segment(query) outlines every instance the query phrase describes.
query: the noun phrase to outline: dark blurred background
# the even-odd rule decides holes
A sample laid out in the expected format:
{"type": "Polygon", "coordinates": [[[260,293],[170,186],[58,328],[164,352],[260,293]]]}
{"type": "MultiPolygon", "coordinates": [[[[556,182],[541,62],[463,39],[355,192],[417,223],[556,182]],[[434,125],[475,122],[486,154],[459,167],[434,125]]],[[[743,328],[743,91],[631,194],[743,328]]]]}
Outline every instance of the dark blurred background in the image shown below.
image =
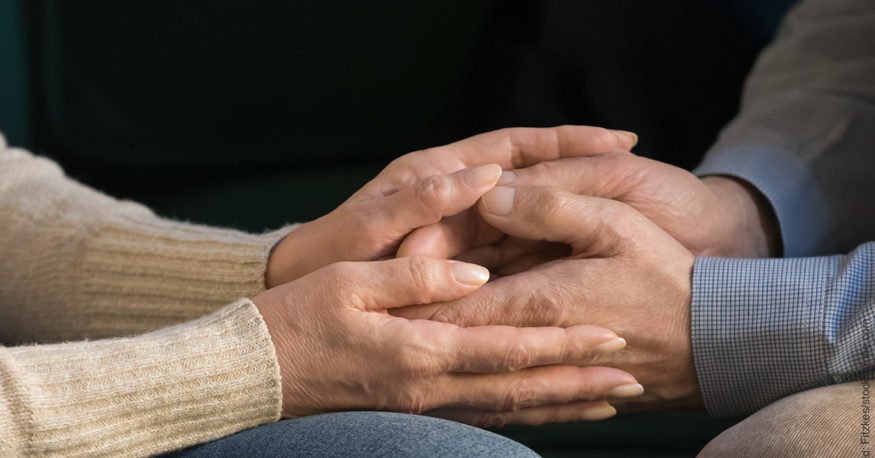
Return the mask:
{"type": "Polygon", "coordinates": [[[736,109],[741,83],[759,49],[770,40],[778,20],[792,1],[733,0],[706,2],[692,0],[482,1],[223,1],[0,0],[0,84],[0,127],[13,142],[58,159],[73,177],[116,195],[141,200],[169,216],[259,230],[289,221],[313,218],[332,208],[394,157],[419,148],[447,143],[478,132],[509,126],[543,126],[567,123],[600,125],[637,131],[641,137],[638,153],[692,168],[736,109]]]}
{"type": "MultiPolygon", "coordinates": [[[[780,17],[795,2],[788,0],[665,0],[489,1],[441,0],[412,2],[399,0],[305,2],[285,0],[118,1],[114,0],[0,0],[0,128],[13,143],[57,159],[74,178],[114,195],[144,202],[165,216],[256,231],[319,216],[335,207],[393,158],[415,149],[447,143],[479,132],[509,126],[544,126],[568,123],[597,125],[636,131],[641,138],[637,153],[692,169],[737,108],[742,82],[759,50],[771,40],[780,17]]],[[[694,413],[629,417],[589,426],[505,430],[548,455],[578,455],[581,442],[600,456],[687,456],[727,425],[694,413]]]]}

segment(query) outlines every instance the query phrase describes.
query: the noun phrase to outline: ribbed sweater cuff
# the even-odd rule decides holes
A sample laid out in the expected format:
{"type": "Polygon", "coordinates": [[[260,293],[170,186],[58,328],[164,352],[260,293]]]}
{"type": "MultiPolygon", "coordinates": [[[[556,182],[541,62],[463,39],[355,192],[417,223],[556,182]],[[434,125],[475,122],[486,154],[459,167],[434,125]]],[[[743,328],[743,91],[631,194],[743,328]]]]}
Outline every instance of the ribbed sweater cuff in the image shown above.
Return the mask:
{"type": "Polygon", "coordinates": [[[11,412],[0,412],[0,448],[25,455],[88,456],[107,455],[143,456],[181,448],[214,439],[279,418],[281,407],[281,381],[273,345],[262,317],[250,300],[242,299],[198,320],[135,337],[50,345],[0,348],[0,395],[11,412]]]}
{"type": "Polygon", "coordinates": [[[90,237],[80,265],[83,271],[79,276],[85,283],[78,286],[81,301],[90,305],[95,313],[117,311],[127,316],[133,314],[146,321],[158,319],[161,326],[168,319],[189,319],[211,312],[235,297],[251,297],[265,289],[265,272],[271,251],[295,226],[261,235],[184,223],[156,217],[149,212],[120,211],[106,216],[94,237],[90,237]]]}
{"type": "MultiPolygon", "coordinates": [[[[40,337],[54,341],[109,337],[143,333],[196,318],[212,312],[238,297],[252,297],[265,289],[265,272],[271,251],[295,226],[260,235],[178,222],[157,217],[146,209],[134,204],[123,204],[121,210],[100,216],[100,221],[92,226],[95,232],[84,239],[87,245],[75,251],[82,255],[76,262],[76,272],[60,272],[56,281],[69,283],[62,289],[68,292],[65,299],[34,301],[40,304],[64,303],[64,306],[28,307],[28,313],[44,327],[40,337]],[[63,327],[52,328],[52,322],[63,323],[63,327]]],[[[51,294],[55,289],[47,288],[34,294],[51,294]]]]}

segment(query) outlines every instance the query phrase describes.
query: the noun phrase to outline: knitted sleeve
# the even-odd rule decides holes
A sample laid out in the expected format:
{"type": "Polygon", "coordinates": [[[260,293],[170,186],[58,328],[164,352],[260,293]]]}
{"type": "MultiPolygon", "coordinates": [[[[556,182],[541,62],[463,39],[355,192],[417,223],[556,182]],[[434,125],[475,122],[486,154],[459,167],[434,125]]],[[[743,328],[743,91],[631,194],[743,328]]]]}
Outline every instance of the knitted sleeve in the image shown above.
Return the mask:
{"type": "Polygon", "coordinates": [[[21,150],[7,149],[0,135],[0,342],[4,344],[41,343],[0,348],[0,448],[5,456],[142,456],[173,450],[217,438],[279,418],[282,397],[279,369],[270,336],[258,309],[246,298],[264,290],[264,274],[270,250],[291,228],[261,236],[164,220],[141,205],[115,200],[66,178],[56,164],[21,150]],[[54,342],[112,337],[102,340],[46,344],[54,342]]]}
{"type": "Polygon", "coordinates": [[[116,200],[67,178],[55,163],[18,149],[6,149],[0,136],[0,342],[5,344],[62,341],[138,334],[189,320],[209,313],[240,297],[250,297],[264,289],[264,275],[270,251],[292,228],[260,235],[183,223],[160,218],[140,204],[116,200]]]}
{"type": "Polygon", "coordinates": [[[282,397],[279,370],[270,336],[258,310],[245,298],[194,321],[138,336],[93,341],[0,348],[0,449],[4,456],[145,456],[182,448],[222,437],[279,418],[282,397]]]}

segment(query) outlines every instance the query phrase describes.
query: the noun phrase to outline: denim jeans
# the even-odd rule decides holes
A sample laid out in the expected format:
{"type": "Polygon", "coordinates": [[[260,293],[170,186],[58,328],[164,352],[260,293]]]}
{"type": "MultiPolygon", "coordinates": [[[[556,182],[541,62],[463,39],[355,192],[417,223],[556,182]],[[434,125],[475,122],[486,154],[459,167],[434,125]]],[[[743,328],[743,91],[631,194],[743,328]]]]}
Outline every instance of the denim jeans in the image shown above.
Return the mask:
{"type": "Polygon", "coordinates": [[[344,412],[312,416],[263,425],[214,441],[169,454],[170,457],[200,458],[205,457],[269,457],[292,456],[344,457],[434,457],[467,456],[512,458],[538,456],[528,448],[509,439],[487,431],[458,423],[424,416],[379,412],[344,412]]]}

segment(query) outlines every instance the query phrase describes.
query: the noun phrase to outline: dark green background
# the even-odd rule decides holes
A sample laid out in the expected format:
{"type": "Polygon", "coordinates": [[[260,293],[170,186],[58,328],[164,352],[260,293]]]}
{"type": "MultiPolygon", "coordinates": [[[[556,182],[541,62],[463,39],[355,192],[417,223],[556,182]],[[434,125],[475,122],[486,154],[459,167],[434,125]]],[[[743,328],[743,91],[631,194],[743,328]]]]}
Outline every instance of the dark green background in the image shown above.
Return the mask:
{"type": "Polygon", "coordinates": [[[18,0],[0,0],[0,129],[11,143],[19,145],[29,144],[28,114],[26,109],[27,97],[27,90],[25,85],[26,71],[24,56],[26,52],[23,41],[20,17],[20,6],[18,0]]]}
{"type": "Polygon", "coordinates": [[[642,137],[637,153],[689,167],[695,165],[720,128],[734,113],[743,77],[759,48],[767,42],[787,0],[763,5],[752,0],[655,2],[640,0],[554,1],[383,1],[367,2],[212,1],[2,0],[0,126],[14,142],[55,158],[74,177],[114,195],[142,201],[166,216],[256,230],[317,217],[337,205],[394,157],[419,148],[447,143],[478,132],[514,125],[592,124],[634,130],[642,137]]]}

